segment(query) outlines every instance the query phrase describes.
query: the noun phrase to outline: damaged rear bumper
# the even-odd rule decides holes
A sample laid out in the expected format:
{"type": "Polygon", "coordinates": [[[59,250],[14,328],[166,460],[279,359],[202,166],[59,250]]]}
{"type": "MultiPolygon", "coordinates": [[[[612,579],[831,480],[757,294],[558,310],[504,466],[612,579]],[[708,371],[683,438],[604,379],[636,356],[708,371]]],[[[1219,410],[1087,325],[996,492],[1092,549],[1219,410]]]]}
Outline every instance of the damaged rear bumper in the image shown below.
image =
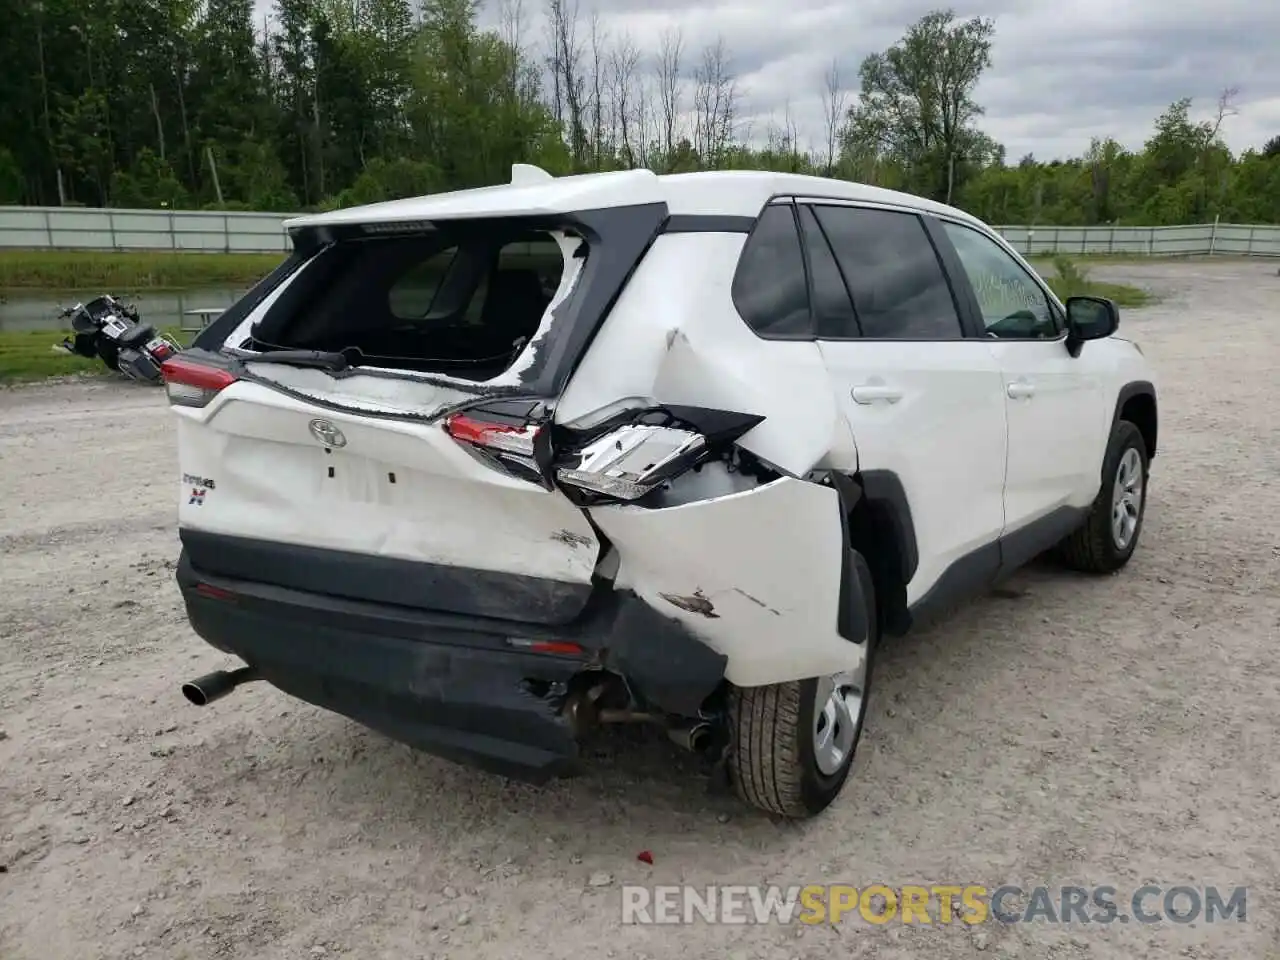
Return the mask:
{"type": "Polygon", "coordinates": [[[844,497],[837,488],[786,476],[750,489],[658,509],[631,506],[593,507],[588,513],[620,553],[621,562],[616,582],[659,610],[679,620],[692,634],[727,657],[726,678],[739,687],[751,687],[827,675],[860,668],[867,651],[866,604],[852,569],[846,519],[854,492],[844,497]]]}
{"type": "Polygon", "coordinates": [[[578,745],[564,709],[568,683],[585,670],[607,668],[623,675],[646,702],[667,713],[693,718],[722,683],[726,660],[675,619],[660,614],[630,590],[606,593],[573,625],[551,628],[351,600],[207,574],[193,567],[184,550],[176,573],[192,628],[211,645],[252,665],[263,679],[292,696],[340,714],[418,749],[506,776],[536,782],[578,772],[578,745]],[[582,654],[528,653],[530,640],[580,643],[582,654]]]}

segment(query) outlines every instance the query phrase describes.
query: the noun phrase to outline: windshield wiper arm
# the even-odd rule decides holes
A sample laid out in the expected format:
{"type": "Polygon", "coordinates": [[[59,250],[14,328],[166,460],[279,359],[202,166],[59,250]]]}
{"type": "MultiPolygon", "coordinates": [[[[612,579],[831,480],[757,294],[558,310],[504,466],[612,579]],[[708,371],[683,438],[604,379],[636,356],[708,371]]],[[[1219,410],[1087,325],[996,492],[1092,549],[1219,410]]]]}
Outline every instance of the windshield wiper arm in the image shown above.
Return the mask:
{"type": "Polygon", "coordinates": [[[352,365],[345,353],[328,351],[297,349],[275,349],[262,352],[252,359],[256,362],[273,362],[297,366],[316,367],[333,371],[347,370],[352,365]]]}

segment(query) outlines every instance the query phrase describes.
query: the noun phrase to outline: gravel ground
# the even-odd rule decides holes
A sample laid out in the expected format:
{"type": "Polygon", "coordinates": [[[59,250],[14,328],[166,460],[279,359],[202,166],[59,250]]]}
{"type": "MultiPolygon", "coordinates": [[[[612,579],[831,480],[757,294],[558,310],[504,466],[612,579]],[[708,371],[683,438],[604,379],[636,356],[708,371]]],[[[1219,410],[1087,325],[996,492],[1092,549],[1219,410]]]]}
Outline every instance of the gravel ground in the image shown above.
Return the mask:
{"type": "Polygon", "coordinates": [[[850,785],[826,816],[802,826],[778,824],[708,792],[695,766],[660,738],[609,739],[586,776],[537,790],[426,757],[257,683],[202,711],[181,699],[180,681],[226,663],[187,629],[173,582],[175,453],[161,393],[112,381],[74,382],[0,391],[0,957],[10,960],[121,958],[270,958],[761,957],[1280,957],[1280,753],[1277,642],[1280,620],[1280,280],[1272,263],[1221,263],[1095,267],[1096,276],[1150,286],[1163,300],[1123,319],[1163,375],[1161,439],[1143,542],[1132,564],[1118,577],[1087,580],[1038,564],[940,627],[891,644],[881,658],[866,737],[850,785]],[[828,926],[658,927],[620,924],[621,883],[677,883],[1110,884],[1125,894],[1143,884],[1249,886],[1247,923],[1137,925],[828,926]]]}

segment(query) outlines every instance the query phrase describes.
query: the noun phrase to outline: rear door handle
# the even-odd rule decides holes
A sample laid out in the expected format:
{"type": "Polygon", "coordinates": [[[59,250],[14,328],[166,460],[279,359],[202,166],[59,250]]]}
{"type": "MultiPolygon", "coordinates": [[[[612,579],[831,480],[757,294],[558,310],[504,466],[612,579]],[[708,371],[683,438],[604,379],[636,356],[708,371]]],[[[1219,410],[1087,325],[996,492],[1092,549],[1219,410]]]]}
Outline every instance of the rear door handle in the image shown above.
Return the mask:
{"type": "Polygon", "coordinates": [[[894,403],[902,399],[903,393],[901,389],[883,384],[868,384],[852,387],[851,396],[856,403],[863,404],[870,404],[878,402],[894,403]]]}
{"type": "Polygon", "coordinates": [[[1016,381],[1010,382],[1007,386],[1007,395],[1013,399],[1022,399],[1031,398],[1035,393],[1035,387],[1032,383],[1021,379],[1016,381]]]}

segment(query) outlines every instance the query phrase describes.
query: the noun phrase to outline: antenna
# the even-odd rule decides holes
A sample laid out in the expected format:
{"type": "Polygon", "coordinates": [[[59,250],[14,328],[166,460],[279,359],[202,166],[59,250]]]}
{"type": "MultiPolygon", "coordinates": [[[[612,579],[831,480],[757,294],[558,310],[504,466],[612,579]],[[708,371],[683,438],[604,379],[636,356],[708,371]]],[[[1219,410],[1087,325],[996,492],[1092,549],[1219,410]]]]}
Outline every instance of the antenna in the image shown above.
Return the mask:
{"type": "Polygon", "coordinates": [[[510,184],[516,186],[527,186],[545,182],[555,179],[550,173],[535,165],[517,163],[512,165],[510,184]]]}

